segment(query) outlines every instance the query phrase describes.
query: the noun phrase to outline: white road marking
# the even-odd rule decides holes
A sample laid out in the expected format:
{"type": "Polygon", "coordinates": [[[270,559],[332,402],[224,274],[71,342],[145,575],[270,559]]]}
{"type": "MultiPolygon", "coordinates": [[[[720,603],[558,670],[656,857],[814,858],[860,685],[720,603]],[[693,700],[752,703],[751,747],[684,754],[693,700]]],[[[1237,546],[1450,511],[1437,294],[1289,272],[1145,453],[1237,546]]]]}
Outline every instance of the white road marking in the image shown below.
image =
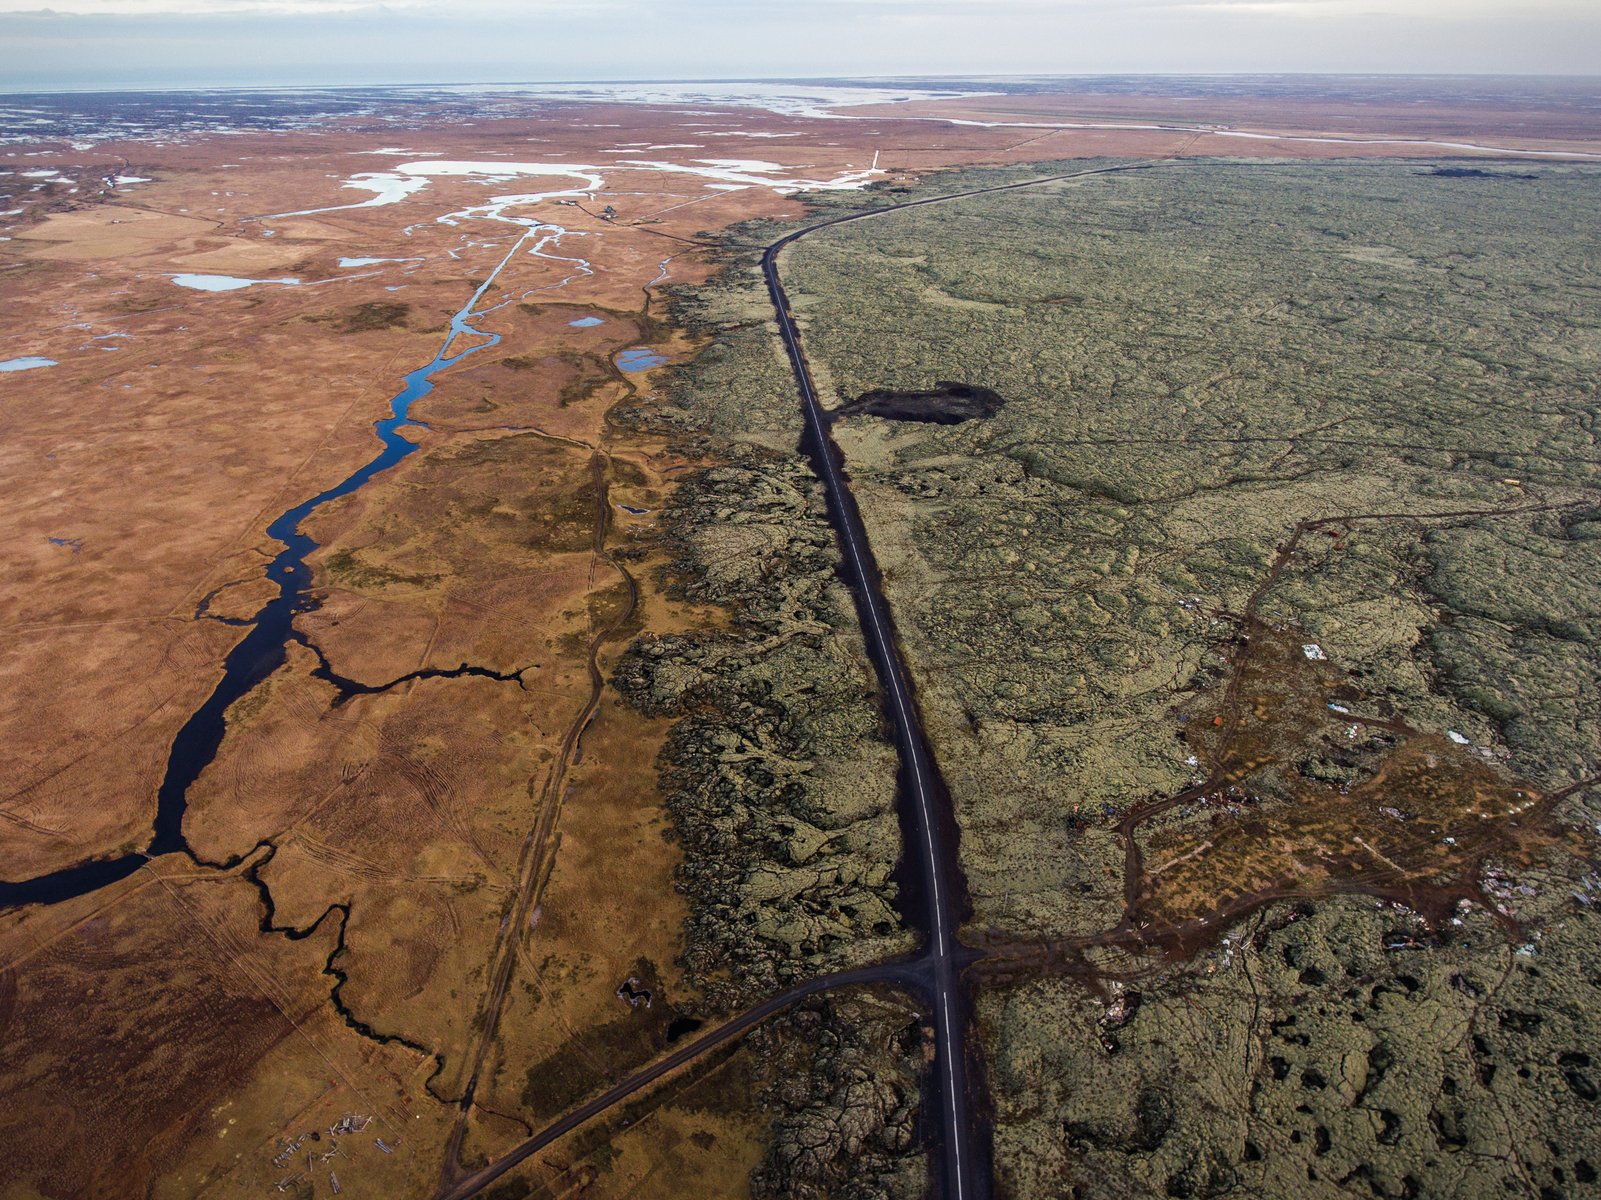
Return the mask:
{"type": "MultiPolygon", "coordinates": [[[[950,959],[952,946],[945,920],[927,779],[927,764],[914,733],[897,653],[888,634],[876,591],[870,586],[857,536],[843,518],[839,527],[854,570],[882,661],[886,664],[885,681],[898,713],[901,737],[907,748],[907,761],[915,787],[926,846],[933,930],[933,955],[936,961],[935,986],[940,1001],[942,1034],[941,1072],[950,1112],[949,1147],[954,1160],[951,1183],[955,1200],[965,1197],[958,1098],[959,1085],[949,984],[941,983],[939,965],[950,959]]],[[[787,295],[779,284],[778,314],[795,361],[809,425],[818,446],[828,487],[838,495],[844,492],[821,419],[820,410],[804,361],[799,357],[799,342],[787,303],[787,295]]],[[[777,267],[775,256],[773,271],[776,283],[777,267]]]]}

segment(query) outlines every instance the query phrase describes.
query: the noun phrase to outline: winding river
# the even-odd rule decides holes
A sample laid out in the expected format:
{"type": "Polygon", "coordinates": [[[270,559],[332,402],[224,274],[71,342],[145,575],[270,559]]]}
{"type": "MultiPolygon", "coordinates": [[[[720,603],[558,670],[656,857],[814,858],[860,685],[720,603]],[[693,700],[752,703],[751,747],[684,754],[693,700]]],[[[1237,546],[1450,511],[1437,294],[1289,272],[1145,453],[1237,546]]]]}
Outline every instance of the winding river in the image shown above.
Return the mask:
{"type": "MultiPolygon", "coordinates": [[[[427,428],[409,415],[414,404],[434,390],[433,376],[498,343],[501,335],[480,330],[475,323],[518,297],[480,309],[484,295],[514,258],[532,241],[531,255],[577,264],[581,274],[590,271],[588,262],[543,253],[567,231],[530,220],[502,217],[524,227],[511,248],[451,320],[444,342],[430,361],[404,376],[404,387],[389,400],[389,415],[373,424],[381,450],[337,484],[285,510],[267,526],[267,534],[284,545],[265,571],[278,591],[248,622],[249,631],[226,657],[218,685],[180,728],[168,752],[151,838],[145,849],[110,858],[98,858],[22,881],[0,881],[0,908],[31,904],[53,904],[86,895],[133,874],[152,857],[180,852],[201,866],[226,869],[237,865],[257,848],[221,861],[204,860],[189,845],[182,830],[190,788],[216,755],[225,734],[227,710],[284,664],[290,642],[305,642],[294,626],[295,618],[320,606],[306,559],[319,545],[300,528],[309,516],[332,501],[351,494],[419,448],[401,432],[409,426],[427,428]]],[[[356,685],[341,689],[358,692],[377,690],[356,685]]],[[[196,615],[205,619],[205,600],[196,615]]],[[[347,684],[325,670],[323,676],[347,684]]]]}

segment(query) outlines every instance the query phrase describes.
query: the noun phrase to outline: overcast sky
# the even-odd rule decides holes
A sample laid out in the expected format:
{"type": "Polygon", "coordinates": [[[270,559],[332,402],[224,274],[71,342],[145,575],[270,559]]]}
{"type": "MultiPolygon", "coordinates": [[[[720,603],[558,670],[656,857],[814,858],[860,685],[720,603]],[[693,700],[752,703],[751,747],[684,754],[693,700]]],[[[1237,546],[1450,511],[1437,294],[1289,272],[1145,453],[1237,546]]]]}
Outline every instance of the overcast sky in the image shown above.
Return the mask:
{"type": "Polygon", "coordinates": [[[245,0],[54,0],[46,10],[35,0],[0,0],[0,88],[544,80],[921,74],[1215,72],[1595,73],[1601,70],[1601,0],[792,0],[245,0]]]}

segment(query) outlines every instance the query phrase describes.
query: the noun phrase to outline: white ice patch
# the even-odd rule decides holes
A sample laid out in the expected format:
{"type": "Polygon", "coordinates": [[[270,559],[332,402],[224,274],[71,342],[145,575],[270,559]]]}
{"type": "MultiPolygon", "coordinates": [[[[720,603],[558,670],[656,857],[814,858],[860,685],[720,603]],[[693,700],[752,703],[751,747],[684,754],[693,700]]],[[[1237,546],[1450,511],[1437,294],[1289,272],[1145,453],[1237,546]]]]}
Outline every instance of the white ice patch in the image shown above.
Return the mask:
{"type": "Polygon", "coordinates": [[[1318,643],[1308,643],[1302,645],[1303,653],[1308,660],[1319,661],[1323,661],[1327,659],[1327,655],[1318,643]]]}
{"type": "Polygon", "coordinates": [[[828,110],[842,107],[998,95],[990,92],[908,89],[858,86],[762,83],[683,83],[629,83],[490,85],[461,85],[442,87],[437,90],[461,94],[530,94],[552,99],[667,105],[694,104],[752,108],[793,116],[822,117],[836,115],[828,110]]]}
{"type": "Polygon", "coordinates": [[[748,173],[771,173],[785,170],[784,165],[763,160],[719,159],[698,159],[694,162],[727,170],[740,171],[748,173]]]}
{"type": "MultiPolygon", "coordinates": [[[[529,227],[538,223],[531,218],[510,218],[505,215],[508,209],[532,205],[558,197],[589,197],[600,191],[605,183],[602,172],[614,169],[573,163],[430,159],[397,164],[391,172],[359,172],[342,186],[377,192],[373,199],[358,203],[272,214],[263,220],[393,204],[424,189],[433,178],[459,178],[493,185],[536,175],[581,180],[581,186],[492,196],[488,202],[444,214],[435,220],[451,227],[474,218],[511,221],[529,227]]],[[[741,186],[763,186],[785,195],[804,190],[837,190],[858,188],[885,172],[875,169],[846,172],[828,180],[792,176],[785,173],[801,169],[761,160],[733,159],[702,159],[689,166],[660,160],[627,160],[621,161],[617,166],[689,175],[741,186]]]]}
{"type": "Polygon", "coordinates": [[[376,193],[371,199],[355,203],[269,214],[261,219],[273,219],[355,209],[385,206],[396,203],[427,187],[427,179],[406,175],[383,172],[364,172],[355,175],[341,186],[347,189],[365,190],[376,193]]]}
{"type": "Polygon", "coordinates": [[[564,177],[583,181],[581,187],[560,188],[543,192],[528,192],[492,196],[488,202],[445,214],[436,220],[453,227],[466,219],[478,218],[504,220],[531,227],[538,223],[530,218],[510,218],[505,216],[506,210],[535,204],[557,197],[587,197],[602,187],[604,182],[598,168],[574,164],[431,160],[400,165],[399,170],[422,177],[476,177],[483,182],[501,182],[514,178],[529,176],[564,177]]]}
{"type": "Polygon", "coordinates": [[[388,263],[425,261],[421,258],[351,257],[341,257],[337,264],[342,268],[353,268],[388,263]]]}
{"type": "Polygon", "coordinates": [[[239,290],[260,284],[276,284],[288,286],[297,286],[301,281],[297,278],[259,279],[241,278],[222,275],[178,274],[171,276],[173,282],[180,287],[209,292],[221,292],[239,290]]]}
{"type": "Polygon", "coordinates": [[[485,160],[427,160],[400,164],[395,169],[409,175],[432,177],[460,177],[483,176],[498,178],[545,175],[582,177],[590,179],[592,187],[599,187],[600,179],[592,174],[596,168],[564,163],[544,163],[485,160]]]}
{"type": "Polygon", "coordinates": [[[884,175],[883,171],[876,169],[846,172],[832,179],[797,178],[793,177],[773,178],[767,172],[787,170],[780,165],[742,160],[695,160],[708,165],[688,166],[669,162],[645,160],[623,160],[622,165],[675,173],[683,173],[726,182],[768,187],[777,193],[785,195],[808,190],[849,190],[863,187],[875,176],[884,175]]]}
{"type": "Polygon", "coordinates": [[[1447,730],[1446,732],[1449,739],[1455,743],[1461,745],[1467,745],[1471,744],[1469,738],[1454,730],[1447,730]]]}

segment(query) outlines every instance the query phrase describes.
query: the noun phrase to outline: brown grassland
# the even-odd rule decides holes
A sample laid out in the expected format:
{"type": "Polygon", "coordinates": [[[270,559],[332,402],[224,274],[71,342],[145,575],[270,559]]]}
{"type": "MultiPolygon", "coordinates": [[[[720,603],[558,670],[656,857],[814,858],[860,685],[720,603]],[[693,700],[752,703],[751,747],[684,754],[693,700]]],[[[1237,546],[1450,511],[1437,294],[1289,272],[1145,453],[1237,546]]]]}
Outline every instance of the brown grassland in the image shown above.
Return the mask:
{"type": "MultiPolygon", "coordinates": [[[[698,235],[754,219],[798,219],[802,202],[765,186],[723,191],[671,170],[605,167],[606,184],[582,207],[545,201],[516,211],[568,229],[558,252],[590,267],[521,254],[489,285],[478,327],[502,339],[441,374],[412,412],[417,453],[308,519],[316,608],[300,616],[283,666],[230,710],[223,746],[190,791],[183,831],[198,858],[162,854],[117,884],[58,904],[0,910],[0,1198],[177,1197],[294,1193],[361,1197],[423,1197],[663,1052],[698,1000],[681,964],[686,909],[655,764],[673,721],[622,704],[609,680],[630,641],[722,628],[728,613],[667,586],[658,517],[685,470],[705,465],[685,442],[616,418],[650,400],[661,376],[618,369],[615,353],[642,344],[684,363],[706,342],[668,324],[657,283],[703,284],[719,263],[698,235]],[[358,1134],[331,1132],[348,1113],[373,1118],[358,1134]]],[[[345,478],[376,452],[372,429],[403,377],[439,352],[453,315],[507,253],[510,226],[477,228],[481,240],[434,218],[485,199],[482,180],[441,177],[401,204],[271,220],[265,214],[362,199],[335,181],[383,165],[393,127],[350,119],[295,133],[33,150],[79,183],[32,192],[0,248],[0,296],[11,345],[60,365],[0,377],[0,469],[7,481],[0,647],[0,863],[9,882],[147,846],[169,746],[219,680],[224,659],[268,597],[272,518],[345,478]],[[213,294],[174,286],[180,272],[299,279],[213,294]],[[112,191],[92,181],[118,160],[154,181],[112,191]],[[344,254],[385,258],[376,266],[338,267],[344,254]]],[[[747,1041],[710,1055],[544,1153],[498,1195],[703,1197],[739,1194],[769,1145],[759,1060],[747,1041]]],[[[1043,130],[934,124],[904,115],[1028,121],[1072,114],[1081,96],[865,111],[838,123],[731,109],[693,136],[708,157],[756,153],[730,131],[796,135],[760,142],[760,155],[817,178],[865,168],[876,152],[892,186],[939,167],[1085,156],[1224,152],[1189,131],[1043,130]]],[[[682,142],[686,115],[667,107],[549,105],[519,118],[409,129],[404,136],[452,158],[618,160],[615,142],[682,142]]],[[[1158,834],[1144,853],[1167,864],[1155,905],[1251,867],[1239,855],[1168,861],[1158,834]]],[[[1227,142],[1228,154],[1332,155],[1328,143],[1227,142]]],[[[1373,116],[1364,131],[1451,134],[1456,116],[1423,130],[1415,113],[1404,127],[1373,116]]]]}

